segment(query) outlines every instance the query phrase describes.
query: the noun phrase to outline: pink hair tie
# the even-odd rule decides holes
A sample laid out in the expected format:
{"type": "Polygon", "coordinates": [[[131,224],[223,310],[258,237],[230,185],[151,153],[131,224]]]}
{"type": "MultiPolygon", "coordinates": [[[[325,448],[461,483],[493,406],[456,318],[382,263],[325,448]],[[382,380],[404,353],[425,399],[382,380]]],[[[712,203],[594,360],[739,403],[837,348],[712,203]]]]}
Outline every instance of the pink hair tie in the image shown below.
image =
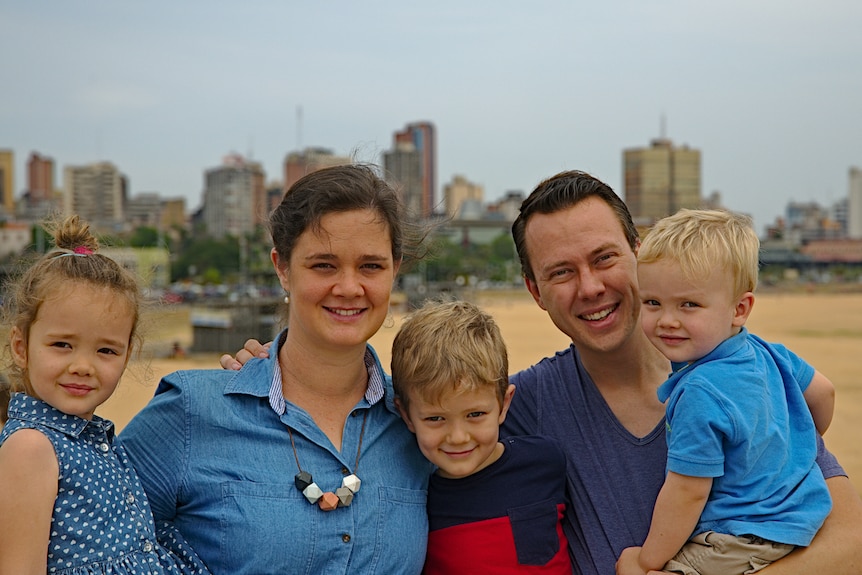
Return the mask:
{"type": "Polygon", "coordinates": [[[94,253],[91,249],[84,246],[78,246],[73,249],[73,253],[75,254],[82,255],[91,255],[94,253]]]}

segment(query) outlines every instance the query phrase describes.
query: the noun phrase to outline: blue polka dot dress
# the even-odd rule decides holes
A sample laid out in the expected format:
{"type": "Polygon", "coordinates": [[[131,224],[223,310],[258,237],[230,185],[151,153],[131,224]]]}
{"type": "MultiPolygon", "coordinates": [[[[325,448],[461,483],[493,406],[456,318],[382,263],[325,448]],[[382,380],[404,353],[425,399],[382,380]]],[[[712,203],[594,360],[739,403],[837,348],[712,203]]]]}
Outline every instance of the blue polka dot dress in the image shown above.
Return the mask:
{"type": "Polygon", "coordinates": [[[53,512],[47,563],[48,573],[66,575],[138,575],[142,574],[205,575],[209,572],[195,553],[170,524],[159,524],[159,541],[147,498],[122,446],[114,444],[114,427],[111,422],[96,416],[90,421],[58,411],[43,401],[19,393],[12,396],[8,410],[8,422],[0,433],[0,445],[15,431],[28,428],[40,431],[52,442],[59,461],[58,492],[53,512]]]}

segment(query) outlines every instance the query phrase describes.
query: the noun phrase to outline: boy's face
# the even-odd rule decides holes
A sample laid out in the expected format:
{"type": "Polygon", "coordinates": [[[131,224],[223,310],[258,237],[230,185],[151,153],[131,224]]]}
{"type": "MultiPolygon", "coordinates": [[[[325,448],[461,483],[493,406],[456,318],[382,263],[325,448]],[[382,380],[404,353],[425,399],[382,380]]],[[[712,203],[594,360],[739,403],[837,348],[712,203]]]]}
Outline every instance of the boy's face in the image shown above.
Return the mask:
{"type": "Polygon", "coordinates": [[[753,301],[753,295],[750,291],[738,297],[734,296],[731,275],[719,270],[714,270],[707,276],[693,281],[685,276],[676,261],[663,259],[652,263],[639,263],[638,268],[639,291],[642,302],[641,318],[643,330],[651,342],[671,361],[681,363],[692,362],[705,356],[726,339],[737,334],[749,315],[753,301]]]}
{"type": "Polygon", "coordinates": [[[504,420],[514,392],[514,385],[509,385],[501,406],[494,386],[484,386],[472,391],[455,391],[444,394],[439,405],[427,402],[414,392],[409,393],[409,408],[405,409],[399,401],[399,406],[402,416],[408,427],[416,436],[420,449],[427,459],[438,467],[437,474],[449,478],[463,478],[483,469],[498,459],[504,450],[499,441],[499,427],[504,420]]]}

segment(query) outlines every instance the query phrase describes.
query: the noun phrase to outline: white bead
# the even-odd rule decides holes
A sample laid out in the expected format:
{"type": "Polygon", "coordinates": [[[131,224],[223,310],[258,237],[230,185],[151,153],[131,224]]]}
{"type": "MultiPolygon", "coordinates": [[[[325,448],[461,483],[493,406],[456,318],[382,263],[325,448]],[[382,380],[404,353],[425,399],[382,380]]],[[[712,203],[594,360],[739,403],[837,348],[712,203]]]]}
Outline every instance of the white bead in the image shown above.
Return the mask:
{"type": "Polygon", "coordinates": [[[351,474],[351,475],[344,477],[342,483],[342,487],[348,488],[351,492],[356,493],[359,491],[361,485],[361,481],[355,474],[351,474]]]}
{"type": "Polygon", "coordinates": [[[311,483],[302,493],[306,498],[309,502],[313,504],[317,502],[323,494],[322,490],[318,487],[316,483],[311,483]]]}

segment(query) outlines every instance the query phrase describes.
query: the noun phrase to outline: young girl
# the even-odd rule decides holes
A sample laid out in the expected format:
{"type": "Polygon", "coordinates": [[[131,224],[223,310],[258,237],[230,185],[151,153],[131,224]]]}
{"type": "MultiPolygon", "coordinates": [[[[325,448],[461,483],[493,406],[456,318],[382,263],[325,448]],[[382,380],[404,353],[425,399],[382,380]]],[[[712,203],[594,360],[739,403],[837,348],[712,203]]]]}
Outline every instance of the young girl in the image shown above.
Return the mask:
{"type": "Polygon", "coordinates": [[[8,420],[0,435],[0,574],[61,573],[65,575],[116,574],[207,573],[204,564],[180,538],[170,538],[170,525],[164,527],[171,551],[157,543],[154,522],[146,496],[122,446],[114,445],[114,424],[93,414],[95,409],[110,397],[122,376],[135,343],[139,312],[139,289],[135,278],[108,257],[94,253],[98,245],[87,225],[72,215],[54,230],[56,249],[39,259],[12,289],[6,304],[11,327],[9,341],[12,394],[8,409],[8,420]]]}

